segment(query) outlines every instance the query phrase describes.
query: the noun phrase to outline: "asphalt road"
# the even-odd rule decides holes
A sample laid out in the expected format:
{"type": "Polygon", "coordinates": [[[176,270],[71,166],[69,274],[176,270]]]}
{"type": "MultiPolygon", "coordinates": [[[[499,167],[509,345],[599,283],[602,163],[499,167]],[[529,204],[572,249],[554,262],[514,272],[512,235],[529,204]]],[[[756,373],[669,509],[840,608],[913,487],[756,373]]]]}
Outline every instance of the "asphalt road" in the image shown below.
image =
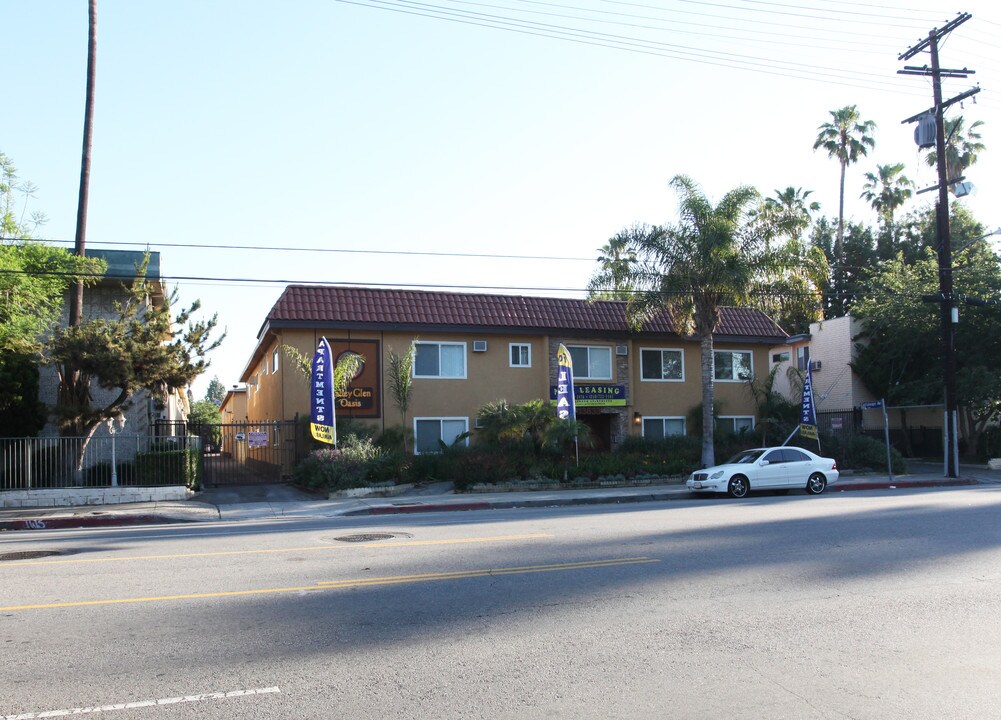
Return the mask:
{"type": "Polygon", "coordinates": [[[58,552],[52,556],[0,561],[1,718],[99,714],[116,718],[937,718],[1001,718],[1001,487],[699,500],[689,502],[365,518],[10,533],[0,538],[0,553],[58,552]]]}

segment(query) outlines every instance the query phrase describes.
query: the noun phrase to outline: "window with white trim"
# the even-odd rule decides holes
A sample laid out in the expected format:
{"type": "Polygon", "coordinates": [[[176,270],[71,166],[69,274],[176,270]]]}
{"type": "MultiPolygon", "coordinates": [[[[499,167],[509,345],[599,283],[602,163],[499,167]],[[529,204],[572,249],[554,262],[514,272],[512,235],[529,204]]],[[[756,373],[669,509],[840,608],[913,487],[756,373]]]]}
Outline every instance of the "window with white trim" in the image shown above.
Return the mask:
{"type": "Polygon", "coordinates": [[[790,358],[790,354],[787,350],[782,352],[772,354],[772,362],[774,363],[789,362],[790,358]]]}
{"type": "Polygon", "coordinates": [[[716,428],[722,432],[735,434],[739,435],[743,432],[752,432],[755,426],[755,418],[752,416],[720,416],[717,420],[716,428]]]}
{"type": "Polygon", "coordinates": [[[744,381],[753,378],[752,352],[748,351],[714,351],[714,379],[718,381],[744,381]]]}
{"type": "Polygon", "coordinates": [[[607,346],[568,346],[567,348],[571,356],[573,367],[573,375],[575,380],[612,380],[612,349],[607,346]]]}
{"type": "MultiPolygon", "coordinates": [[[[441,452],[443,442],[445,446],[452,446],[460,435],[468,431],[468,417],[442,417],[440,418],[414,418],[415,451],[416,455],[441,452]]],[[[468,445],[468,437],[463,440],[463,444],[468,445]]]]}
{"type": "Polygon", "coordinates": [[[275,348],[272,355],[272,374],[277,374],[279,370],[279,352],[278,348],[275,348]]]}
{"type": "Polygon", "coordinates": [[[664,349],[642,348],[640,352],[641,358],[641,381],[684,381],[684,375],[683,352],[679,349],[664,349]]]}
{"type": "Polygon", "coordinates": [[[531,367],[531,345],[527,343],[509,343],[509,357],[510,367],[518,367],[527,368],[531,367]]]}
{"type": "Polygon", "coordinates": [[[415,378],[431,378],[462,379],[466,377],[466,343],[434,342],[418,342],[414,344],[416,350],[413,373],[415,378]]]}
{"type": "Polygon", "coordinates": [[[644,438],[651,439],[661,439],[672,436],[684,436],[686,433],[686,422],[684,417],[645,417],[642,418],[642,434],[644,438]]]}

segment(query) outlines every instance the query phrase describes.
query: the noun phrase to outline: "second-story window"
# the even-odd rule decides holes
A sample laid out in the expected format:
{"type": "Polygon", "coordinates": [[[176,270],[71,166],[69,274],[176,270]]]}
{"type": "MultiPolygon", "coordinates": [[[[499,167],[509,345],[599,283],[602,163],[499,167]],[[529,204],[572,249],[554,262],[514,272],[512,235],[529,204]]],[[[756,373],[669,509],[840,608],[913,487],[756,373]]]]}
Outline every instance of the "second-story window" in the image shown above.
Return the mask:
{"type": "Polygon", "coordinates": [[[743,381],[753,378],[752,353],[749,351],[715,351],[714,356],[714,380],[719,381],[743,381]]]}
{"type": "Polygon", "coordinates": [[[414,365],[414,378],[436,378],[461,379],[466,377],[466,343],[432,342],[420,342],[416,344],[416,353],[414,365]]]}
{"type": "Polygon", "coordinates": [[[510,367],[531,367],[531,345],[526,343],[510,343],[510,367]]]}
{"type": "Polygon", "coordinates": [[[641,352],[641,378],[646,381],[679,381],[684,380],[682,351],[677,349],[651,349],[643,348],[641,352]]]}
{"type": "Polygon", "coordinates": [[[568,346],[573,364],[573,375],[575,380],[612,380],[612,361],[611,348],[606,346],[568,346]]]}

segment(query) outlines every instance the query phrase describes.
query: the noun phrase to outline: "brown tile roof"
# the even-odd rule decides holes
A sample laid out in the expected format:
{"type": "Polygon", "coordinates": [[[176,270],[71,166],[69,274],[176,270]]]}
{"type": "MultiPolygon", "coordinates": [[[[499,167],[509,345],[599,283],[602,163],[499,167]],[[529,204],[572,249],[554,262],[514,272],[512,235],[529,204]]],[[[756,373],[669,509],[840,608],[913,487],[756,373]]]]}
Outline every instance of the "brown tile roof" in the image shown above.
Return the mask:
{"type": "MultiPolygon", "coordinates": [[[[453,328],[457,330],[469,328],[502,330],[547,331],[617,335],[630,333],[625,318],[625,301],[600,301],[592,303],[581,299],[474,294],[384,288],[289,285],[273,307],[266,321],[273,327],[306,326],[376,326],[453,328]]],[[[784,341],[786,334],[770,318],[755,309],[726,307],[722,311],[722,323],[717,335],[765,339],[776,342],[784,341]]],[[[642,333],[675,334],[674,327],[664,315],[647,322],[642,333]]]]}

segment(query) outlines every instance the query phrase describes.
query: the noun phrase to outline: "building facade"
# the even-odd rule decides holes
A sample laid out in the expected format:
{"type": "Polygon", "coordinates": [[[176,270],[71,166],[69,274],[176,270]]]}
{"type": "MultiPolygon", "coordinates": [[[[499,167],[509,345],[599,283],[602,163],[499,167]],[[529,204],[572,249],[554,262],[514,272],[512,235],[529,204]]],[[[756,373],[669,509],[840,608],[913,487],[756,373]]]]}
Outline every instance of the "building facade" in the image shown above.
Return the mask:
{"type": "MultiPolygon", "coordinates": [[[[578,419],[587,424],[598,448],[614,448],[630,436],[660,437],[700,431],[690,426],[689,413],[701,403],[700,345],[696,339],[679,335],[665,316],[654,318],[639,333],[629,330],[623,302],[382,289],[289,285],[264,321],[254,351],[240,379],[247,385],[246,411],[249,422],[266,422],[306,416],[309,412],[310,384],[283,346],[291,347],[301,356],[311,357],[321,337],[328,339],[335,360],[348,352],[360,355],[364,361],[347,392],[336,398],[338,418],[348,417],[382,430],[405,425],[389,390],[387,371],[389,354],[404,355],[413,343],[416,351],[411,402],[405,424],[415,437],[416,452],[434,449],[469,431],[475,443],[477,411],[484,405],[501,399],[515,405],[537,399],[555,400],[557,346],[564,343],[573,356],[578,419]]],[[[746,382],[760,368],[768,369],[769,350],[787,338],[784,332],[762,313],[749,309],[724,308],[714,352],[715,395],[721,423],[737,430],[756,426],[756,410],[746,382]]]]}

